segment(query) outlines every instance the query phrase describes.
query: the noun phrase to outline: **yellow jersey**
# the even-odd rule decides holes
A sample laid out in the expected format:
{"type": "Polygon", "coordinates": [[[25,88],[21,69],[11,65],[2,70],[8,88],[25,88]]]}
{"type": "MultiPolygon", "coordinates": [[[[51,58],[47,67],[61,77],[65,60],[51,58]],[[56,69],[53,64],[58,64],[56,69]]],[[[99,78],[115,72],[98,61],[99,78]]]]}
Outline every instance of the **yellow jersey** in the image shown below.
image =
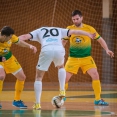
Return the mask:
{"type": "MultiPolygon", "coordinates": [[[[70,40],[70,57],[79,58],[90,56],[91,56],[91,40],[88,36],[80,35],[73,35],[75,34],[71,35],[70,37],[66,38],[64,38],[70,40]]],[[[67,29],[80,30],[81,30],[91,33],[96,33],[95,40],[100,38],[100,36],[97,32],[93,27],[89,25],[83,24],[83,26],[81,27],[77,27],[74,25],[68,26],[67,29]]]]}
{"type": "Polygon", "coordinates": [[[19,40],[17,36],[15,35],[13,35],[11,39],[9,41],[2,43],[0,41],[0,56],[3,56],[9,53],[10,52],[10,48],[12,44],[13,43],[17,43],[19,40]]]}

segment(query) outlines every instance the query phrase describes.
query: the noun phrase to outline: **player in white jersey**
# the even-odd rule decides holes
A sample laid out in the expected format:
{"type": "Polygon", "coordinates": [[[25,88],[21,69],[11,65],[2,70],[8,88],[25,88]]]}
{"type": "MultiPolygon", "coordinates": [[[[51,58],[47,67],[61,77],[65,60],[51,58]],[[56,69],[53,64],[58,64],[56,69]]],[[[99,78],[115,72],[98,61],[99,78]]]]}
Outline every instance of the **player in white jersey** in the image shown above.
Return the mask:
{"type": "Polygon", "coordinates": [[[24,40],[38,41],[41,45],[41,51],[39,57],[38,63],[36,67],[36,76],[34,86],[35,94],[36,98],[36,102],[34,106],[32,107],[35,109],[41,109],[40,102],[41,95],[42,89],[42,81],[45,71],[48,71],[48,69],[51,63],[54,62],[56,68],[57,66],[58,70],[58,76],[60,87],[60,92],[59,96],[62,97],[66,96],[65,95],[65,88],[64,90],[66,76],[66,72],[64,68],[64,60],[65,50],[62,43],[61,39],[71,35],[71,34],[80,35],[84,35],[88,36],[93,39],[95,36],[95,34],[91,34],[84,31],[78,30],[71,30],[55,27],[42,27],[33,31],[28,34],[23,35],[19,36],[19,39],[24,40]]]}

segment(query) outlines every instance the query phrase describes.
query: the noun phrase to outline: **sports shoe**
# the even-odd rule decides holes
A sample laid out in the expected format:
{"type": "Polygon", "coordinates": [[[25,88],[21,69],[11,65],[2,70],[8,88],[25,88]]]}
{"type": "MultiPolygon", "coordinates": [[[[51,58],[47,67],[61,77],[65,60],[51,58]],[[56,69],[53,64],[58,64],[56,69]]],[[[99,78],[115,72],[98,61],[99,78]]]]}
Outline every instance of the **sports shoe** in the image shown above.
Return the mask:
{"type": "Polygon", "coordinates": [[[63,97],[63,101],[66,101],[66,97],[63,97]]]}
{"type": "Polygon", "coordinates": [[[108,106],[109,104],[102,99],[97,101],[95,99],[94,104],[97,105],[108,106]]]}
{"type": "Polygon", "coordinates": [[[65,98],[65,90],[61,90],[59,96],[63,98],[64,96],[65,98]]]}
{"type": "Polygon", "coordinates": [[[40,104],[39,103],[35,103],[33,106],[33,109],[40,110],[41,108],[40,104]]]}
{"type": "Polygon", "coordinates": [[[18,107],[21,109],[27,109],[27,107],[28,106],[24,105],[23,101],[19,100],[20,101],[16,101],[14,100],[12,104],[13,106],[18,107]]]}
{"type": "Polygon", "coordinates": [[[2,106],[0,103],[0,108],[1,110],[2,106]]]}

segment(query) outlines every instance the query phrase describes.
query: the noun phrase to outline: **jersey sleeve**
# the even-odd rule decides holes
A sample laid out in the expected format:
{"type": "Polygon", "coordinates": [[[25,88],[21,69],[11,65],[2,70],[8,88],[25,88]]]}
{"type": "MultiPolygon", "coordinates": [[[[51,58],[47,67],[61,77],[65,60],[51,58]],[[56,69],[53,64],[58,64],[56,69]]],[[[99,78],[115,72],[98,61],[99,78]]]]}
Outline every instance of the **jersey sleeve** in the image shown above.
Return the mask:
{"type": "Polygon", "coordinates": [[[95,39],[96,40],[100,38],[101,37],[96,30],[92,27],[91,28],[91,33],[95,33],[96,34],[95,39]]]}
{"type": "Polygon", "coordinates": [[[61,35],[62,33],[61,37],[63,38],[67,38],[68,36],[69,30],[67,29],[61,29],[61,35]]]}
{"type": "Polygon", "coordinates": [[[62,38],[65,40],[69,40],[70,39],[70,35],[69,37],[68,34],[70,29],[69,26],[65,29],[68,30],[67,35],[68,36],[62,38]]]}
{"type": "Polygon", "coordinates": [[[13,35],[11,39],[12,42],[14,43],[18,43],[19,42],[19,38],[15,35],[13,35]]]}
{"type": "Polygon", "coordinates": [[[29,33],[30,34],[32,38],[31,37],[30,41],[38,41],[40,43],[39,35],[40,31],[40,29],[37,29],[29,33]]]}

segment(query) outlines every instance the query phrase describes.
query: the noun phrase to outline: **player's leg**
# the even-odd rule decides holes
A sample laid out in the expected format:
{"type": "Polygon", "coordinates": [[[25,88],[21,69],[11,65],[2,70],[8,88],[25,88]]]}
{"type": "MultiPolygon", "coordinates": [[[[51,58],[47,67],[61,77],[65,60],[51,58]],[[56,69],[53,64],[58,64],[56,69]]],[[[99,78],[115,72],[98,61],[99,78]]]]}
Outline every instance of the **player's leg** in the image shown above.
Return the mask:
{"type": "Polygon", "coordinates": [[[77,74],[78,70],[80,66],[79,60],[80,59],[76,58],[69,57],[65,65],[66,75],[66,79],[65,90],[69,89],[68,88],[68,82],[72,76],[73,74],[77,74]]]}
{"type": "Polygon", "coordinates": [[[68,83],[73,74],[74,73],[66,72],[66,79],[65,86],[65,90],[68,90],[68,83]]]}
{"type": "Polygon", "coordinates": [[[21,66],[15,57],[12,55],[8,60],[4,62],[5,65],[5,69],[6,73],[11,73],[17,78],[15,86],[15,94],[13,104],[12,102],[13,106],[15,106],[21,108],[27,108],[26,104],[25,106],[22,100],[21,102],[21,94],[23,90],[24,86],[24,84],[26,77],[21,67],[21,66]]]}
{"type": "Polygon", "coordinates": [[[87,72],[91,77],[92,79],[92,86],[94,91],[95,97],[95,102],[97,102],[97,103],[94,103],[97,104],[98,102],[99,105],[101,103],[101,106],[102,105],[107,105],[109,104],[101,100],[101,96],[100,98],[101,92],[101,86],[99,78],[99,74],[98,74],[96,65],[92,57],[90,56],[91,57],[82,58],[81,61],[82,64],[81,68],[84,74],[87,72]],[[99,102],[101,102],[99,104],[98,101],[99,102]]]}
{"type": "Polygon", "coordinates": [[[33,104],[33,109],[37,109],[35,110],[41,109],[41,104],[40,106],[41,100],[40,102],[42,90],[42,81],[45,71],[42,71],[38,69],[36,69],[36,75],[34,84],[34,88],[36,101],[34,105],[33,104]]]}
{"type": "Polygon", "coordinates": [[[21,108],[27,108],[27,107],[23,102],[22,100],[21,102],[21,94],[24,88],[24,84],[26,77],[21,67],[18,71],[11,73],[17,78],[15,86],[15,94],[14,98],[13,105],[14,106],[21,108]]]}
{"type": "MultiPolygon", "coordinates": [[[[4,69],[2,68],[4,67],[0,65],[0,96],[1,98],[1,95],[3,87],[3,82],[5,78],[6,75],[4,69]]],[[[0,110],[2,107],[1,102],[0,104],[0,110]]],[[[1,100],[2,99],[0,99],[0,100],[1,100]]]]}
{"type": "Polygon", "coordinates": [[[33,109],[37,109],[35,110],[41,109],[41,104],[40,106],[41,100],[40,102],[42,90],[42,81],[45,71],[48,71],[48,69],[51,63],[53,58],[52,59],[53,55],[53,51],[45,51],[40,53],[38,63],[36,67],[36,75],[34,84],[34,88],[35,92],[36,102],[33,106],[33,109]]]}
{"type": "Polygon", "coordinates": [[[64,60],[65,50],[63,49],[59,50],[54,50],[54,56],[53,61],[55,65],[56,68],[57,66],[58,70],[58,77],[60,88],[60,92],[59,96],[64,97],[65,95],[65,88],[64,90],[65,86],[66,72],[64,68],[64,60]]]}
{"type": "Polygon", "coordinates": [[[92,68],[88,70],[87,69],[87,73],[91,76],[92,80],[92,86],[94,91],[95,97],[95,99],[94,104],[97,105],[102,105],[107,106],[108,104],[108,103],[101,99],[101,86],[99,78],[99,75],[96,68],[92,68]]]}
{"type": "Polygon", "coordinates": [[[66,76],[66,72],[64,68],[64,65],[60,66],[58,66],[58,77],[60,88],[60,94],[59,95],[64,97],[65,95],[65,82],[66,76]]]}
{"type": "Polygon", "coordinates": [[[17,73],[13,75],[17,78],[15,86],[15,95],[14,100],[19,101],[17,100],[21,100],[21,94],[23,90],[24,86],[24,84],[26,77],[22,69],[19,69],[21,70],[17,73]]]}
{"type": "Polygon", "coordinates": [[[94,92],[95,96],[95,100],[100,100],[101,99],[100,94],[101,96],[101,86],[99,78],[99,75],[96,68],[89,68],[91,69],[87,70],[87,73],[91,76],[92,80],[92,85],[94,92]]]}

